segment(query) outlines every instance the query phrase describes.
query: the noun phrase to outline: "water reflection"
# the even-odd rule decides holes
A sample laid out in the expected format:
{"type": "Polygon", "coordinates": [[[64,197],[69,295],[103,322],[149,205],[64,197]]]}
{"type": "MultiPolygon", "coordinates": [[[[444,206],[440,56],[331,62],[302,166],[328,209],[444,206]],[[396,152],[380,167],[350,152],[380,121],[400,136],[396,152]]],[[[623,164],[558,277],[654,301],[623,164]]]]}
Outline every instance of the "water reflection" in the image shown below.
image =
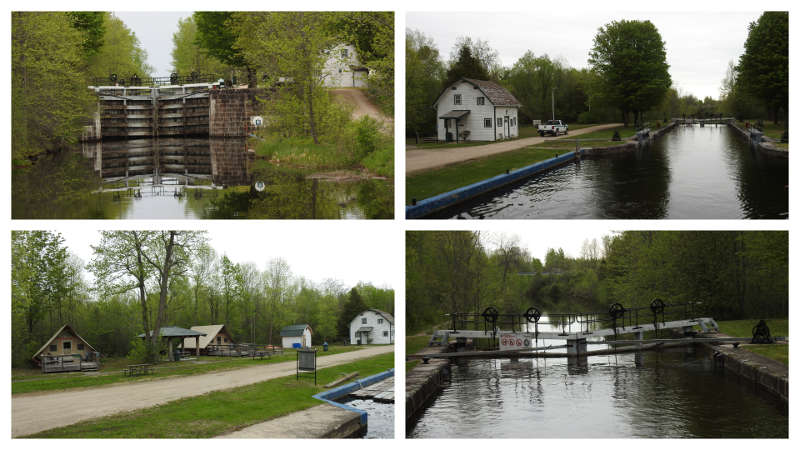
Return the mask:
{"type": "Polygon", "coordinates": [[[344,182],[308,180],[303,173],[271,167],[267,163],[255,168],[253,151],[248,150],[245,139],[213,139],[167,138],[163,139],[139,139],[86,143],[78,150],[44,157],[29,168],[13,170],[12,218],[62,218],[144,219],[316,218],[333,219],[393,218],[393,185],[385,180],[364,180],[344,182]],[[251,187],[256,179],[265,183],[265,189],[260,192],[251,187]]]}
{"type": "Polygon", "coordinates": [[[569,164],[437,214],[438,218],[605,218],[611,219],[660,218],[788,218],[788,161],[784,159],[766,156],[750,148],[747,142],[727,126],[712,127],[681,126],[659,138],[649,146],[633,151],[597,158],[586,158],[579,162],[569,164]]]}
{"type": "Polygon", "coordinates": [[[748,384],[741,383],[715,370],[707,356],[679,348],[660,352],[644,352],[638,355],[630,354],[586,358],[583,364],[568,364],[567,359],[531,360],[530,364],[512,363],[508,360],[465,360],[451,366],[451,378],[437,398],[410,427],[409,437],[487,438],[492,437],[542,438],[553,437],[788,437],[788,411],[780,402],[774,401],[748,384]]]}

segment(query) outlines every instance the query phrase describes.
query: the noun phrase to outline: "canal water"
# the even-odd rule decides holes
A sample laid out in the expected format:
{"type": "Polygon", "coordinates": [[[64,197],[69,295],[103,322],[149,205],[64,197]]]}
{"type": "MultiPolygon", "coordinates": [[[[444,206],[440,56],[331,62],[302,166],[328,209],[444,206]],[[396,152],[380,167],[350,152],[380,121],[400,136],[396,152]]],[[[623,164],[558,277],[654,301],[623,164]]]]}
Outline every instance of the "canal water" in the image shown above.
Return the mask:
{"type": "Polygon", "coordinates": [[[358,399],[350,399],[344,403],[368,413],[367,432],[364,438],[369,439],[390,439],[394,438],[394,403],[377,402],[372,400],[358,399]]]}
{"type": "MultiPolygon", "coordinates": [[[[745,437],[788,437],[788,408],[780,401],[716,368],[706,349],[690,347],[582,358],[496,359],[465,359],[452,362],[450,379],[435,399],[407,429],[409,438],[566,438],[745,437]]],[[[564,345],[567,341],[554,339],[539,339],[532,347],[564,345]]],[[[541,320],[538,331],[561,331],[560,325],[549,325],[546,315],[541,320]]],[[[587,344],[587,351],[607,349],[600,338],[587,344]]],[[[547,351],[551,353],[564,353],[564,348],[547,351]]]]}
{"type": "Polygon", "coordinates": [[[767,156],[751,148],[746,140],[729,126],[678,126],[643,148],[625,153],[586,158],[579,162],[566,165],[440,212],[434,218],[557,219],[691,219],[788,218],[788,159],[767,156]]]}
{"type": "Polygon", "coordinates": [[[255,160],[248,178],[242,150],[246,144],[244,140],[168,139],[161,142],[158,171],[160,176],[154,181],[154,148],[144,140],[122,141],[84,145],[80,150],[42,157],[29,167],[12,170],[12,217],[18,219],[177,219],[285,218],[290,219],[360,219],[392,218],[394,195],[392,182],[380,179],[357,179],[350,181],[309,180],[303,171],[271,166],[267,161],[255,160]],[[223,181],[212,179],[212,164],[224,175],[223,181]],[[226,185],[225,180],[248,179],[253,182],[237,183],[226,185]],[[263,182],[262,190],[254,189],[257,181],[263,182]]]}

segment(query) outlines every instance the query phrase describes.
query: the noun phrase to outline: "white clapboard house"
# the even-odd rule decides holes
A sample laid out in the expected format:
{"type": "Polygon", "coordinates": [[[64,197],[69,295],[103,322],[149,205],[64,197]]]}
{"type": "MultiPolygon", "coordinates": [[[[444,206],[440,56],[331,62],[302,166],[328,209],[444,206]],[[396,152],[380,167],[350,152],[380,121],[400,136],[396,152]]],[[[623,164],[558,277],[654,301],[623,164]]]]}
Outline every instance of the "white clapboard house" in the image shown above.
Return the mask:
{"type": "Polygon", "coordinates": [[[442,141],[495,141],[519,137],[518,118],[519,102],[509,91],[498,84],[491,81],[462,78],[444,89],[434,104],[437,114],[437,140],[442,141]]]}
{"type": "Polygon", "coordinates": [[[375,309],[369,309],[360,313],[351,321],[350,328],[350,343],[359,345],[372,344],[392,344],[394,341],[394,320],[392,315],[386,312],[375,309]]]}
{"type": "Polygon", "coordinates": [[[340,44],[331,49],[327,60],[324,67],[324,86],[331,88],[343,88],[350,87],[363,88],[367,86],[367,80],[369,73],[369,69],[365,67],[360,63],[355,47],[352,45],[340,44]]]}

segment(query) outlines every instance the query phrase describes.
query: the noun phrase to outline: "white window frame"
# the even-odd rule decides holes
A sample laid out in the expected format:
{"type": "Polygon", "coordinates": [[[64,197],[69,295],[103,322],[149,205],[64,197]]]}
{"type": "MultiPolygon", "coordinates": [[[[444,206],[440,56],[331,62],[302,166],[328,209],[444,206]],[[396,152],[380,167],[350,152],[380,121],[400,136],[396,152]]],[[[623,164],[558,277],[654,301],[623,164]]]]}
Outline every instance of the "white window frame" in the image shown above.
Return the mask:
{"type": "Polygon", "coordinates": [[[484,118],[484,128],[491,128],[492,126],[492,119],[490,118],[484,118]]]}
{"type": "Polygon", "coordinates": [[[362,317],[362,322],[360,323],[364,324],[367,324],[367,319],[366,317],[362,317]]]}
{"type": "Polygon", "coordinates": [[[454,94],[453,99],[453,104],[456,105],[462,105],[462,98],[461,94],[454,94]]]}
{"type": "Polygon", "coordinates": [[[485,105],[485,97],[481,96],[480,96],[476,98],[476,104],[479,105],[485,105]]]}
{"type": "Polygon", "coordinates": [[[501,118],[497,118],[496,123],[497,121],[497,126],[498,128],[502,128],[503,126],[503,119],[501,118]]]}

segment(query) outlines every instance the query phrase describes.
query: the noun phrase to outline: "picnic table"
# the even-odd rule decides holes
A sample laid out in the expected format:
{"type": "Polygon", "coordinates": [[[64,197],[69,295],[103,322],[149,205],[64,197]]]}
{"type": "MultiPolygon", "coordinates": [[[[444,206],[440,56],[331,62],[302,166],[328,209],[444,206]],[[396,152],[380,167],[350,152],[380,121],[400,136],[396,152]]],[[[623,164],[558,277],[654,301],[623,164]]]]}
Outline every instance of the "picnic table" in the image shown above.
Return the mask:
{"type": "Polygon", "coordinates": [[[136,364],[134,365],[128,365],[127,368],[123,369],[124,376],[137,376],[151,374],[153,373],[153,364],[136,364]]]}

